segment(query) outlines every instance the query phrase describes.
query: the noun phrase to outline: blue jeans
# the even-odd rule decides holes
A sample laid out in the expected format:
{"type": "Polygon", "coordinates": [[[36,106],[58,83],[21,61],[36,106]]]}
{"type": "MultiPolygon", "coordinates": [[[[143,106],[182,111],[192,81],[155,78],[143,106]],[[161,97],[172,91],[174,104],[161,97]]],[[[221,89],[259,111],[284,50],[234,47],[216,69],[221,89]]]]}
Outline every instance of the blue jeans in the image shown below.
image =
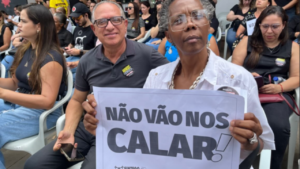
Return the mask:
{"type": "Polygon", "coordinates": [[[227,36],[226,41],[228,45],[229,50],[232,52],[232,48],[234,41],[238,40],[237,39],[236,36],[236,32],[232,29],[234,28],[230,28],[227,33],[227,36]]]}
{"type": "MultiPolygon", "coordinates": [[[[46,110],[40,109],[33,109],[24,107],[14,104],[8,103],[4,103],[4,100],[0,99],[0,150],[6,143],[18,140],[38,134],[39,130],[39,116],[46,110]]],[[[61,115],[61,109],[59,108],[50,114],[47,118],[47,127],[48,129],[56,125],[56,121],[61,115]]],[[[2,153],[0,151],[0,169],[5,169],[4,160],[2,153]]]]}
{"type": "MultiPolygon", "coordinates": [[[[76,56],[68,56],[70,57],[66,58],[66,62],[74,62],[80,60],[80,57],[76,56]]],[[[77,67],[76,67],[72,69],[70,69],[72,73],[73,78],[73,82],[75,85],[75,79],[76,75],[75,77],[76,73],[77,67]]]]}
{"type": "Polygon", "coordinates": [[[159,44],[158,45],[152,44],[151,43],[155,41],[160,40],[159,38],[154,38],[150,39],[147,43],[146,41],[146,45],[151,46],[156,50],[158,50],[159,44]]]}
{"type": "Polygon", "coordinates": [[[14,60],[14,57],[10,55],[6,55],[2,61],[0,62],[5,66],[6,70],[6,79],[8,76],[8,72],[12,65],[14,60]]]}

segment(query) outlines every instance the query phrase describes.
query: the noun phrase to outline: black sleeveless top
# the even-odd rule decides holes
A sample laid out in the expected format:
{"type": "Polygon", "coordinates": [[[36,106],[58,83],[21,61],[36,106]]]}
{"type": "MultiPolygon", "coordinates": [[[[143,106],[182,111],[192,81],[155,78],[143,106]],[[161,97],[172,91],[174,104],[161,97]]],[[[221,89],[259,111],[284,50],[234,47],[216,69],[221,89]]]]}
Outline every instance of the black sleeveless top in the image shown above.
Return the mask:
{"type": "Polygon", "coordinates": [[[284,44],[280,44],[276,47],[272,49],[270,49],[265,46],[262,53],[261,52],[259,60],[255,68],[250,68],[246,66],[246,64],[248,60],[251,53],[252,48],[250,45],[251,37],[249,37],[248,40],[247,56],[245,58],[243,66],[250,72],[255,72],[259,74],[264,77],[264,82],[265,84],[269,84],[269,77],[268,79],[269,74],[271,75],[271,79],[273,84],[273,76],[282,77],[287,80],[289,76],[288,76],[290,65],[292,46],[292,42],[293,41],[289,40],[284,44]]]}

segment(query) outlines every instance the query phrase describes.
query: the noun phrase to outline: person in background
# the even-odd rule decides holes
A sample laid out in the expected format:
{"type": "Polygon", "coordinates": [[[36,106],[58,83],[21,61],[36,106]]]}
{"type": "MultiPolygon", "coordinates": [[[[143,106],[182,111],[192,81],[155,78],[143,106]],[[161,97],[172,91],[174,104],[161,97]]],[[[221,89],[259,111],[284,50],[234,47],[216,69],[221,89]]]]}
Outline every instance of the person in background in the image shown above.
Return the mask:
{"type": "Polygon", "coordinates": [[[92,0],[87,0],[87,5],[89,9],[90,5],[90,4],[92,0]]]}
{"type": "Polygon", "coordinates": [[[37,4],[42,5],[49,9],[49,1],[51,0],[35,0],[37,4]]]}
{"type": "Polygon", "coordinates": [[[56,9],[60,7],[63,7],[64,8],[66,12],[65,15],[68,16],[69,16],[70,12],[70,8],[67,0],[50,0],[49,3],[50,10],[52,13],[52,14],[56,13],[56,9]]]}
{"type": "MultiPolygon", "coordinates": [[[[0,78],[0,129],[0,150],[6,143],[35,135],[39,133],[39,118],[43,112],[50,109],[65,95],[67,71],[65,60],[60,51],[56,34],[53,17],[50,11],[46,7],[35,4],[33,5],[24,6],[20,14],[21,20],[18,25],[21,30],[20,34],[17,34],[16,38],[22,37],[28,40],[26,44],[22,44],[18,49],[11,70],[12,78],[0,78]]],[[[61,114],[61,106],[50,114],[46,120],[47,124],[46,128],[49,129],[55,126],[57,120],[61,114]]],[[[0,168],[5,169],[3,154],[0,151],[0,168]]]]}
{"type": "Polygon", "coordinates": [[[12,17],[13,18],[10,14],[9,16],[5,10],[1,10],[1,14],[3,15],[4,19],[4,24],[8,27],[9,27],[10,30],[14,30],[14,24],[8,21],[11,21],[12,17]]]}
{"type": "Polygon", "coordinates": [[[236,32],[236,38],[243,36],[241,35],[250,36],[248,33],[247,26],[247,22],[251,20],[256,19],[259,17],[263,10],[267,8],[267,7],[272,5],[272,0],[256,0],[256,9],[248,12],[244,19],[240,25],[237,31],[236,32]]]}
{"type": "Polygon", "coordinates": [[[296,9],[297,1],[300,1],[298,0],[272,0],[272,4],[275,6],[277,5],[283,8],[288,16],[288,20],[290,21],[296,14],[296,9]]]}
{"type": "Polygon", "coordinates": [[[144,1],[142,2],[141,3],[141,10],[143,14],[141,15],[143,16],[141,16],[144,22],[145,27],[145,31],[147,31],[153,27],[155,27],[157,23],[155,23],[155,19],[153,15],[149,13],[150,7],[150,3],[148,1],[144,1]]]}
{"type": "MultiPolygon", "coordinates": [[[[3,51],[7,50],[10,46],[11,39],[12,33],[12,32],[9,27],[4,24],[4,16],[1,12],[0,14],[0,52],[3,51]]],[[[5,54],[4,53],[0,55],[0,60],[2,60],[4,58],[5,54]]]]}
{"type": "Polygon", "coordinates": [[[89,6],[90,12],[92,12],[94,7],[96,4],[96,2],[94,1],[90,1],[90,5],[89,6]]]}
{"type": "MultiPolygon", "coordinates": [[[[258,89],[260,93],[269,94],[282,94],[286,98],[290,105],[294,106],[292,99],[287,93],[293,93],[295,89],[299,87],[299,45],[289,39],[289,36],[287,27],[288,17],[282,8],[278,6],[270,6],[264,10],[258,18],[252,36],[244,37],[234,50],[231,62],[244,67],[255,77],[262,76],[264,80],[264,86],[258,89]],[[287,79],[278,84],[275,77],[287,79]]],[[[262,106],[266,115],[268,122],[274,133],[276,150],[272,150],[271,161],[271,169],[281,169],[281,165],[286,148],[289,142],[290,134],[290,127],[289,118],[293,111],[285,101],[279,102],[263,103],[262,106]]]]}
{"type": "Polygon", "coordinates": [[[17,5],[14,7],[14,11],[15,15],[13,19],[7,19],[8,22],[13,24],[14,26],[13,30],[16,32],[18,28],[17,26],[19,22],[20,18],[19,16],[22,9],[23,8],[19,5],[17,5]]]}
{"type": "Polygon", "coordinates": [[[72,11],[70,15],[76,23],[78,26],[74,29],[72,43],[71,43],[66,47],[65,48],[65,52],[70,56],[66,59],[67,61],[67,65],[71,70],[73,74],[73,79],[75,83],[75,75],[77,67],[78,64],[80,59],[84,54],[90,50],[95,47],[96,42],[97,38],[94,33],[91,27],[92,23],[90,19],[91,19],[91,15],[90,11],[84,3],[78,2],[73,6],[72,11]]]}
{"type": "Polygon", "coordinates": [[[294,40],[299,43],[300,37],[300,14],[296,15],[288,22],[288,30],[290,37],[291,40],[294,40]]]}
{"type": "MultiPolygon", "coordinates": [[[[160,44],[158,50],[158,52],[162,54],[164,56],[171,62],[176,61],[179,56],[178,51],[175,45],[171,43],[166,39],[168,38],[164,38],[160,44]]],[[[209,34],[207,43],[208,41],[207,47],[211,49],[218,57],[219,55],[219,51],[218,46],[216,40],[212,34],[209,34]]]]}
{"type": "Polygon", "coordinates": [[[144,37],[145,33],[145,27],[144,22],[142,18],[140,18],[139,13],[139,9],[138,4],[137,4],[134,2],[130,2],[128,5],[128,12],[129,18],[127,18],[128,22],[127,31],[127,38],[131,39],[132,40],[136,41],[144,37]]]}
{"type": "MultiPolygon", "coordinates": [[[[217,18],[216,17],[215,10],[213,13],[213,17],[211,18],[210,25],[210,30],[209,30],[211,34],[213,34],[216,38],[218,28],[219,26],[219,22],[217,18]]],[[[217,1],[215,0],[209,0],[209,2],[214,6],[212,7],[216,8],[216,5],[217,1]]]]}
{"type": "Polygon", "coordinates": [[[227,16],[227,20],[230,21],[232,21],[231,26],[227,33],[227,36],[226,41],[231,52],[232,54],[232,48],[234,41],[238,40],[237,39],[236,36],[236,32],[240,24],[244,19],[244,18],[248,13],[249,12],[254,9],[255,5],[255,0],[239,0],[239,4],[234,5],[230,10],[230,11],[227,16]]]}
{"type": "MultiPolygon", "coordinates": [[[[162,40],[165,36],[164,32],[159,31],[159,17],[157,13],[157,21],[158,21],[157,25],[150,30],[150,34],[151,38],[147,43],[146,41],[146,45],[152,46],[154,49],[158,50],[159,46],[159,44],[160,44],[162,40]]],[[[156,11],[158,12],[160,11],[162,6],[161,1],[157,1],[156,4],[156,11]]]]}
{"type": "Polygon", "coordinates": [[[72,44],[73,36],[70,32],[65,29],[66,21],[66,16],[62,13],[56,13],[52,15],[54,20],[56,31],[58,36],[60,47],[65,48],[63,47],[67,47],[71,42],[72,44]]]}

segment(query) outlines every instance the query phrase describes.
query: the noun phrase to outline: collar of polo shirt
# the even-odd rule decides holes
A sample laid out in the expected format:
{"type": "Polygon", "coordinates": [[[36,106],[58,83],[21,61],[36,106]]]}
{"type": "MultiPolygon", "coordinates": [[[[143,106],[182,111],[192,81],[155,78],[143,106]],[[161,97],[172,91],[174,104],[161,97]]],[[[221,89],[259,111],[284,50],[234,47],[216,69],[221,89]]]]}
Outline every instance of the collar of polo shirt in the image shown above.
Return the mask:
{"type": "MultiPolygon", "coordinates": [[[[126,38],[125,37],[126,43],[126,49],[124,53],[124,54],[121,55],[121,57],[125,57],[124,59],[128,58],[126,57],[129,56],[134,56],[135,54],[134,44],[132,43],[136,43],[138,42],[134,42],[126,38]]],[[[99,55],[97,55],[97,58],[102,60],[106,59],[106,58],[102,50],[103,46],[104,45],[100,44],[101,46],[99,48],[99,55]]]]}

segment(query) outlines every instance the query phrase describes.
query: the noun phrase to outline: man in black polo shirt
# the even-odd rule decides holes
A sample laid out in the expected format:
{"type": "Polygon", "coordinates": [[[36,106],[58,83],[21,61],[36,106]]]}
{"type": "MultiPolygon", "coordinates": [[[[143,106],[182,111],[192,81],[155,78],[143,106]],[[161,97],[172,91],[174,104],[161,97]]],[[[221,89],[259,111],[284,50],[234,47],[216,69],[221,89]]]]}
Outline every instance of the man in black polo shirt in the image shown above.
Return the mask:
{"type": "Polygon", "coordinates": [[[71,70],[73,74],[76,72],[76,69],[80,59],[82,55],[91,49],[95,47],[96,42],[97,38],[94,34],[92,29],[91,28],[92,23],[90,19],[91,18],[91,14],[89,10],[86,5],[80,2],[75,4],[72,8],[72,12],[70,15],[75,22],[76,22],[78,26],[75,29],[73,33],[73,39],[72,43],[68,45],[69,46],[65,48],[65,52],[70,56],[66,59],[67,63],[67,66],[72,69],[71,70]]]}
{"type": "Polygon", "coordinates": [[[76,81],[74,94],[69,103],[66,110],[66,116],[65,127],[59,134],[58,139],[46,146],[30,158],[25,165],[25,169],[39,168],[38,169],[53,168],[57,169],[61,168],[66,169],[75,163],[68,162],[66,158],[60,152],[61,143],[69,143],[77,145],[77,150],[85,156],[85,159],[82,166],[83,169],[94,169],[96,164],[95,161],[95,137],[87,131],[85,129],[83,124],[80,120],[83,110],[82,105],[93,86],[104,87],[119,87],[142,88],[151,69],[169,62],[152,47],[126,39],[125,36],[128,22],[121,7],[116,3],[108,1],[103,1],[95,6],[93,13],[94,24],[92,27],[94,32],[102,44],[91,50],[82,57],[78,65],[76,76],[76,81]]]}

